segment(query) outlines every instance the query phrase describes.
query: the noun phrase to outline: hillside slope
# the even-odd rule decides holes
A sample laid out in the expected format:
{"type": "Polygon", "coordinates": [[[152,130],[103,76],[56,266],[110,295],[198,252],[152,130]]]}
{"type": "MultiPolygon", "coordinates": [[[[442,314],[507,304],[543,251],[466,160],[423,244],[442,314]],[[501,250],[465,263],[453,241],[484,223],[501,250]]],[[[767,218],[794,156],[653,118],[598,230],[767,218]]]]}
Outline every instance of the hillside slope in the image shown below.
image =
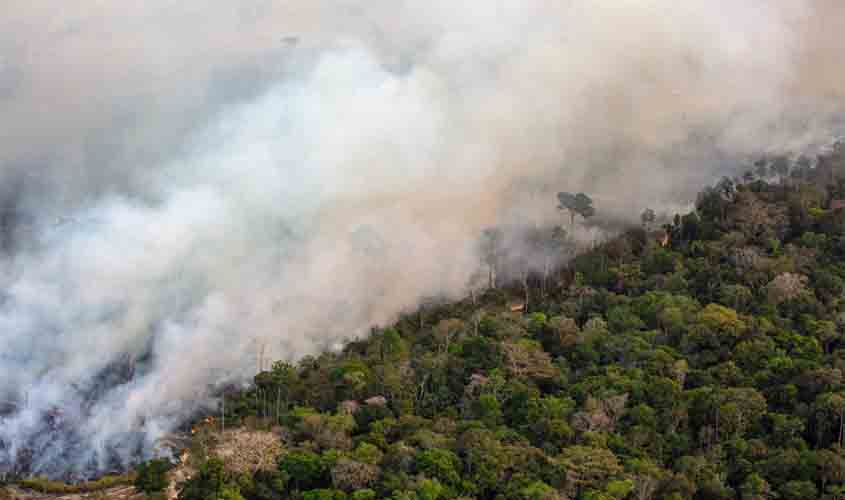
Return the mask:
{"type": "MultiPolygon", "coordinates": [[[[545,277],[532,275],[512,286],[498,287],[462,301],[431,303],[335,353],[329,352],[294,363],[278,362],[257,377],[251,390],[225,394],[225,426],[272,431],[256,435],[278,440],[274,462],[261,453],[244,467],[232,458],[238,451],[214,452],[197,461],[197,471],[181,490],[182,499],[446,499],[766,499],[845,498],[845,185],[845,158],[840,150],[811,167],[798,160],[790,172],[779,159],[761,163],[742,180],[725,180],[701,193],[695,213],[679,216],[663,228],[634,228],[584,254],[545,277]]],[[[196,431],[212,438],[224,423],[210,420],[196,431]]],[[[243,440],[244,452],[257,447],[258,437],[243,440]]]]}

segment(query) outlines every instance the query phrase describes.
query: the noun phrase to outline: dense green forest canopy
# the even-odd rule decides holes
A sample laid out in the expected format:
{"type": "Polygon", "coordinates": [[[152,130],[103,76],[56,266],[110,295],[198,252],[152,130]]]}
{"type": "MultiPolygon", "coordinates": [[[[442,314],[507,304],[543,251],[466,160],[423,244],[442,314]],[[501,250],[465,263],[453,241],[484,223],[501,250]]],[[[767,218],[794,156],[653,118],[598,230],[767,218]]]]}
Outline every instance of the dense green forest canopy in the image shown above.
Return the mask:
{"type": "MultiPolygon", "coordinates": [[[[227,426],[246,425],[276,430],[285,445],[274,466],[247,474],[232,472],[216,459],[208,460],[181,491],[181,499],[219,498],[327,500],[393,498],[398,500],[499,499],[838,499],[845,498],[845,261],[845,157],[841,148],[815,162],[766,158],[740,179],[725,179],[700,194],[693,212],[675,217],[660,229],[652,210],[644,211],[641,225],[578,256],[560,268],[498,285],[491,276],[487,291],[457,302],[429,304],[335,353],[328,352],[293,363],[279,362],[256,376],[253,388],[226,395],[225,420],[227,426]]],[[[560,229],[547,231],[552,251],[565,252],[560,229]]],[[[483,237],[493,246],[500,233],[489,232],[483,237]]]]}

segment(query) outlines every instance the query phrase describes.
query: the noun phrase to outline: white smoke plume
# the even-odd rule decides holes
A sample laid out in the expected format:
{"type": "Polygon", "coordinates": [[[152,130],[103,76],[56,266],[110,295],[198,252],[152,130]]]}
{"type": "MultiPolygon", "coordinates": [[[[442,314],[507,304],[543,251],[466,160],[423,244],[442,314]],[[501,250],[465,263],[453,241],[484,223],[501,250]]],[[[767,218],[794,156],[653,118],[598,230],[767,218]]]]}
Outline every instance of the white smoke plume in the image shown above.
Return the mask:
{"type": "Polygon", "coordinates": [[[210,402],[211,387],[253,376],[259,345],[273,358],[297,358],[391,320],[429,294],[460,295],[478,264],[475,241],[483,228],[495,224],[557,221],[555,191],[586,191],[596,196],[598,211],[636,213],[645,208],[687,203],[702,184],[736,169],[745,156],[762,151],[798,150],[822,143],[841,131],[845,106],[845,68],[839,62],[844,45],[845,5],[837,0],[637,0],[505,1],[285,0],[98,2],[87,1],[5,0],[0,23],[0,204],[30,230],[15,229],[14,245],[0,261],[0,398],[8,408],[0,419],[0,468],[10,466],[30,449],[34,473],[82,475],[150,451],[155,439],[210,402]],[[128,354],[140,359],[129,381],[110,382],[108,369],[128,354]]]}

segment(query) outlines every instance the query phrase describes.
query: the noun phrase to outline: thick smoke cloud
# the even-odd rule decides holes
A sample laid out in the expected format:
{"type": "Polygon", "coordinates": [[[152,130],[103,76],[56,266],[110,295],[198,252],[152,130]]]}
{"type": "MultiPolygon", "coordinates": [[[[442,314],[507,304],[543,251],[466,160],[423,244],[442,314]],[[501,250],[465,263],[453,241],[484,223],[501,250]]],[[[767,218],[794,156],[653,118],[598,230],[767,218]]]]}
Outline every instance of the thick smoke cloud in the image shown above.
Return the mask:
{"type": "Polygon", "coordinates": [[[107,3],[6,0],[0,28],[0,203],[19,220],[15,246],[2,258],[0,322],[0,397],[10,409],[0,420],[0,469],[31,449],[35,472],[81,474],[151,451],[156,438],[211,401],[212,386],[249,379],[255,372],[257,351],[275,358],[297,358],[386,322],[430,294],[461,295],[478,264],[475,239],[488,225],[556,222],[554,192],[564,190],[594,192],[600,212],[637,213],[645,206],[683,206],[703,183],[735,170],[748,155],[762,151],[800,150],[821,144],[840,131],[845,103],[845,68],[838,62],[845,7],[835,0],[692,0],[625,0],[416,2],[332,0],[107,3]],[[139,358],[133,376],[114,381],[112,368],[128,355],[139,358]]]}

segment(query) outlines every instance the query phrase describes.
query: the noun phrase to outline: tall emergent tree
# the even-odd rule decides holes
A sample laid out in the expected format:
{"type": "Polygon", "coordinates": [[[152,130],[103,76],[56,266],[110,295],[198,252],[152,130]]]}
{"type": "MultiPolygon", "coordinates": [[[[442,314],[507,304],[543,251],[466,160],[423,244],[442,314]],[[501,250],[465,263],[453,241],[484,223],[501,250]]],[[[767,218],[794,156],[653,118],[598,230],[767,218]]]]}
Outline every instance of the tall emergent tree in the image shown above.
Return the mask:
{"type": "Polygon", "coordinates": [[[655,222],[656,218],[656,214],[654,210],[650,208],[646,208],[642,213],[640,217],[644,228],[649,231],[651,225],[655,222]]]}
{"type": "Polygon", "coordinates": [[[587,195],[583,193],[574,194],[566,192],[559,192],[557,195],[559,202],[558,209],[568,211],[570,215],[570,226],[574,225],[574,219],[577,214],[586,219],[596,214],[593,205],[593,200],[587,195]]]}
{"type": "Polygon", "coordinates": [[[498,228],[488,228],[483,231],[481,241],[481,252],[484,260],[488,267],[489,288],[496,288],[496,275],[499,263],[503,255],[503,245],[504,235],[502,230],[498,228]]]}

